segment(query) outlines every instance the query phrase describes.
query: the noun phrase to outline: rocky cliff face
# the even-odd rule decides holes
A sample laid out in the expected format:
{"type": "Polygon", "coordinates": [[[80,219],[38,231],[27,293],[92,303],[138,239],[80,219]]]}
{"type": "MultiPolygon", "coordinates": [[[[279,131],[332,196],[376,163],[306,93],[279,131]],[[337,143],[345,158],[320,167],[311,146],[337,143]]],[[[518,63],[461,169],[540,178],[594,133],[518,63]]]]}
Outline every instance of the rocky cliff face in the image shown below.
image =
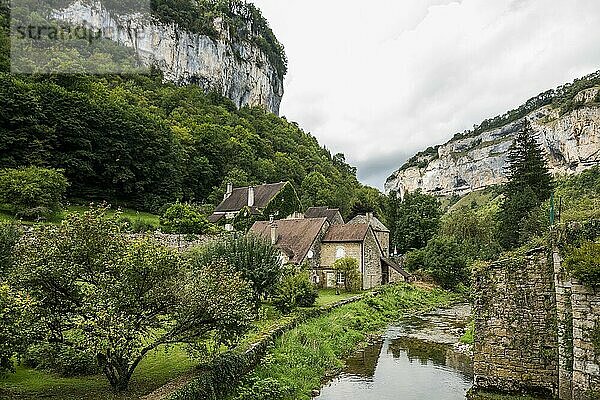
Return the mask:
{"type": "Polygon", "coordinates": [[[77,1],[65,9],[57,11],[52,16],[59,20],[65,21],[77,26],[84,25],[94,30],[102,32],[102,37],[134,49],[142,62],[147,66],[156,66],[163,71],[166,80],[178,83],[196,83],[206,90],[214,90],[229,98],[239,107],[247,105],[254,106],[262,106],[274,113],[278,114],[283,92],[283,80],[269,61],[267,55],[250,42],[232,39],[227,28],[220,19],[214,19],[215,28],[219,34],[218,39],[198,34],[189,33],[174,24],[162,24],[144,14],[124,15],[112,15],[97,2],[87,2],[77,1]]]}
{"type": "Polygon", "coordinates": [[[454,139],[422,155],[413,162],[414,166],[406,165],[388,178],[385,187],[386,191],[397,190],[402,197],[405,193],[420,189],[427,193],[438,195],[464,194],[506,181],[505,170],[507,154],[515,135],[523,125],[525,118],[530,121],[533,128],[547,158],[549,166],[555,174],[569,174],[576,173],[600,163],[600,105],[596,101],[600,88],[596,87],[579,92],[574,100],[578,104],[578,108],[565,113],[551,106],[544,106],[530,113],[525,117],[501,127],[484,132],[470,137],[454,139]]]}

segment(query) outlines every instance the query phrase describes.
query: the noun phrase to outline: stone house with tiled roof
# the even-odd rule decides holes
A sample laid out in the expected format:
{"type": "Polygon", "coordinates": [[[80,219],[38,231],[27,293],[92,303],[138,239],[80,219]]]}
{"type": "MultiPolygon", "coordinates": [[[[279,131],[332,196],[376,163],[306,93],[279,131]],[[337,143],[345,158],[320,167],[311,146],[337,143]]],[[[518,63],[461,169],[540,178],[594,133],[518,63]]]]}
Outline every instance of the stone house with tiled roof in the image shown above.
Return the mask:
{"type": "Polygon", "coordinates": [[[310,269],[316,269],[319,265],[321,250],[321,243],[322,239],[328,230],[330,225],[326,217],[320,218],[295,218],[273,221],[257,221],[250,229],[250,233],[254,234],[270,241],[280,249],[282,254],[282,261],[286,264],[305,265],[310,269]]]}
{"type": "Polygon", "coordinates": [[[352,223],[345,224],[335,215],[340,211],[332,212],[326,208],[316,208],[287,219],[255,222],[249,232],[269,240],[281,250],[283,262],[307,267],[310,271],[314,283],[323,288],[335,288],[343,278],[332,268],[335,261],[341,258],[350,257],[357,260],[362,279],[362,289],[369,289],[382,284],[407,280],[411,277],[389,257],[389,230],[378,220],[371,215],[367,215],[355,218],[352,223]],[[321,216],[317,218],[307,218],[316,215],[321,216]]]}
{"type": "Polygon", "coordinates": [[[227,190],[222,201],[216,208],[212,215],[208,218],[211,223],[223,225],[229,230],[236,228],[240,230],[247,230],[255,220],[267,220],[272,216],[283,218],[293,213],[301,211],[301,204],[295,189],[291,183],[287,182],[280,182],[278,183],[244,187],[234,188],[232,184],[227,184],[227,190]]]}

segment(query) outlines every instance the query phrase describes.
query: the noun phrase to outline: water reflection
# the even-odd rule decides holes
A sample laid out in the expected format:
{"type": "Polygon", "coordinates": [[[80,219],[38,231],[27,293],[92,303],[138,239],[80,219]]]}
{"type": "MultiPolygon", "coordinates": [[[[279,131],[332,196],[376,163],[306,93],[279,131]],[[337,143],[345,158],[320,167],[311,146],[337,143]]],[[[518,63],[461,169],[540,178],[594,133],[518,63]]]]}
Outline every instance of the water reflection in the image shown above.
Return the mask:
{"type": "Polygon", "coordinates": [[[433,315],[416,320],[388,329],[381,341],[374,343],[347,360],[347,366],[341,375],[322,388],[321,395],[316,399],[325,400],[340,400],[344,399],[377,400],[395,399],[408,400],[464,400],[466,392],[472,385],[472,367],[470,358],[455,352],[450,344],[456,341],[456,335],[447,329],[453,329],[460,325],[452,315],[433,315]],[[440,344],[427,341],[432,335],[448,341],[440,344]]]}

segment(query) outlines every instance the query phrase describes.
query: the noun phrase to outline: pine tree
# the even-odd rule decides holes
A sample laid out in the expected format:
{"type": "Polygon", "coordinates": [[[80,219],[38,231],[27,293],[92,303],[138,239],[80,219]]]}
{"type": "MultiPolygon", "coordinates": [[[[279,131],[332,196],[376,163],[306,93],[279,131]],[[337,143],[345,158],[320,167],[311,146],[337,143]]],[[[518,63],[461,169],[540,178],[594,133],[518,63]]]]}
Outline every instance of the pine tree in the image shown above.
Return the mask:
{"type": "Polygon", "coordinates": [[[548,168],[540,146],[537,141],[528,120],[522,129],[517,135],[513,144],[509,150],[507,172],[508,182],[504,188],[505,198],[501,208],[500,223],[500,241],[505,248],[512,248],[524,243],[529,237],[535,234],[542,228],[543,222],[538,211],[541,204],[551,196],[553,189],[553,180],[548,168]]]}

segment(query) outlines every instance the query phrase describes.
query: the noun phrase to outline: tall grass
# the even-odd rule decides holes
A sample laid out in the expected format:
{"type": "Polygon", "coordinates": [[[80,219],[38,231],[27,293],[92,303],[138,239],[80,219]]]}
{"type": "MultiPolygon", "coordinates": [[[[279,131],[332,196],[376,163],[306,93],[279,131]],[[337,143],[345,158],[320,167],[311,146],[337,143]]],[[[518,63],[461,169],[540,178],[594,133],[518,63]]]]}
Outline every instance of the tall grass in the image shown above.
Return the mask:
{"type": "Polygon", "coordinates": [[[391,322],[410,312],[425,310],[448,304],[458,296],[439,290],[426,290],[407,285],[386,287],[378,296],[370,296],[358,302],[341,307],[324,316],[313,319],[282,335],[263,362],[241,385],[231,399],[256,400],[264,399],[275,400],[310,399],[311,390],[320,388],[323,378],[340,370],[343,366],[343,360],[353,352],[361,342],[364,342],[368,335],[379,332],[391,322]]]}

